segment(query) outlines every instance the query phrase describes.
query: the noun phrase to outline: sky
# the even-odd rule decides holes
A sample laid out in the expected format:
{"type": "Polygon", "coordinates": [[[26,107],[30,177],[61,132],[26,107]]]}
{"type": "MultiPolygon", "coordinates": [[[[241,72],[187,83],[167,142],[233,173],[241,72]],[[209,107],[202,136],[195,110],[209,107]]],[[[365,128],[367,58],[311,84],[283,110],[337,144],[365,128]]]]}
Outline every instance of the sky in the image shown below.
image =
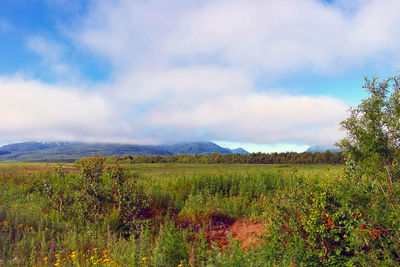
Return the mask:
{"type": "Polygon", "coordinates": [[[197,141],[212,141],[230,148],[241,146],[251,152],[304,151],[310,145],[331,146],[346,134],[338,124],[345,118],[350,107],[358,104],[366,95],[362,87],[365,77],[379,76],[383,78],[395,75],[400,68],[400,0],[384,0],[327,1],[319,0],[171,0],[167,1],[141,0],[0,0],[0,144],[22,141],[71,141],[156,144],[197,141]]]}

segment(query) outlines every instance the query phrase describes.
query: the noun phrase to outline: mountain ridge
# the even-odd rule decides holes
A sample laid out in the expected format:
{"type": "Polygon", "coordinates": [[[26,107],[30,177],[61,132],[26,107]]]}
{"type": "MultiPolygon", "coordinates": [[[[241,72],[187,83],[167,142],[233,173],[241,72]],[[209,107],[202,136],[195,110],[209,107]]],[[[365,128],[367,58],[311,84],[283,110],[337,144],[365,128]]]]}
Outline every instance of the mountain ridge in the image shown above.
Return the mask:
{"type": "Polygon", "coordinates": [[[310,146],[306,151],[307,152],[313,152],[311,153],[320,152],[324,152],[328,150],[331,152],[339,152],[343,150],[337,147],[330,146],[326,146],[312,145],[314,146],[310,146]]]}
{"type": "Polygon", "coordinates": [[[235,149],[223,148],[212,142],[192,142],[180,143],[169,145],[138,145],[124,144],[102,143],[79,143],[57,142],[22,142],[20,143],[8,144],[0,147],[0,161],[54,161],[59,160],[72,161],[83,157],[99,155],[108,156],[117,155],[121,156],[126,155],[164,155],[187,154],[201,154],[208,155],[213,153],[228,154],[250,154],[242,148],[235,149]]]}

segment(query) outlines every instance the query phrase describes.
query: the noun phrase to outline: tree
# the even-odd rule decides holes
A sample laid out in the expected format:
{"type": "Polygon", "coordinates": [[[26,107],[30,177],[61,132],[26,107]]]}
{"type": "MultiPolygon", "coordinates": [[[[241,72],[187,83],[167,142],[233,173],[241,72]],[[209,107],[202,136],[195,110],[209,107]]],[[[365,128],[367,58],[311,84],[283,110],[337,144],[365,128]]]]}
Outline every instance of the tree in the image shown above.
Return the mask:
{"type": "Polygon", "coordinates": [[[358,106],[350,110],[350,116],[340,123],[347,132],[347,136],[336,144],[344,150],[347,159],[347,163],[356,167],[358,175],[365,175],[378,182],[382,190],[397,214],[400,206],[396,194],[400,180],[400,76],[399,74],[382,81],[376,77],[371,80],[366,77],[364,87],[369,94],[369,97],[361,102],[358,106]]]}

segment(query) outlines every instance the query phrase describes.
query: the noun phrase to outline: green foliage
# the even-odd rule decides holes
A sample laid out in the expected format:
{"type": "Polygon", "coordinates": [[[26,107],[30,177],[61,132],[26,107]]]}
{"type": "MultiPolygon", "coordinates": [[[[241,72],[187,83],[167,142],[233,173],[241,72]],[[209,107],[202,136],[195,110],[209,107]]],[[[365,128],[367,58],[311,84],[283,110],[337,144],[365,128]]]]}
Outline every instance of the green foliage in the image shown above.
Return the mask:
{"type": "Polygon", "coordinates": [[[160,230],[159,234],[155,242],[154,257],[154,261],[156,266],[177,266],[182,263],[189,258],[189,249],[187,241],[188,237],[186,231],[179,229],[175,226],[173,222],[168,222],[167,224],[162,226],[160,230]]]}
{"type": "Polygon", "coordinates": [[[349,117],[341,123],[342,127],[347,131],[347,136],[337,144],[345,150],[348,161],[353,161],[361,168],[364,173],[376,179],[383,180],[398,181],[400,177],[400,152],[399,148],[400,142],[400,87],[399,89],[400,76],[397,75],[380,82],[377,77],[370,80],[366,78],[364,87],[370,95],[367,99],[363,100],[361,104],[351,110],[349,117]]]}
{"type": "Polygon", "coordinates": [[[0,259],[8,265],[23,265],[54,266],[59,258],[66,258],[64,266],[93,264],[97,261],[102,264],[116,260],[123,266],[238,266],[322,266],[355,266],[398,265],[399,247],[395,237],[398,222],[378,183],[360,174],[350,179],[340,166],[314,165],[184,165],[172,164],[124,165],[103,163],[100,169],[101,158],[91,158],[78,166],[78,172],[70,172],[74,165],[50,166],[52,173],[45,170],[28,176],[25,169],[11,164],[4,173],[0,164],[0,182],[3,189],[0,195],[0,259]],[[248,249],[242,249],[242,244],[232,237],[231,226],[237,220],[244,222],[262,222],[265,226],[265,232],[258,235],[258,246],[248,249]],[[14,173],[14,179],[5,178],[11,169],[14,173]],[[93,209],[94,205],[99,205],[102,209],[93,209]],[[60,196],[62,196],[62,207],[60,210],[60,196]],[[98,193],[89,194],[87,190],[98,193]]]}
{"type": "Polygon", "coordinates": [[[122,157],[116,156],[112,156],[106,157],[108,163],[115,163],[118,161],[125,163],[191,163],[214,164],[295,164],[310,164],[315,163],[338,164],[344,163],[343,152],[331,152],[328,150],[324,152],[305,152],[299,153],[293,152],[271,153],[265,153],[237,154],[223,154],[213,153],[209,155],[197,154],[192,155],[190,154],[180,154],[171,156],[161,155],[126,155],[122,157]]]}
{"type": "MultiPolygon", "coordinates": [[[[398,251],[400,234],[398,230],[400,226],[400,204],[397,196],[400,189],[400,83],[400,76],[396,75],[383,81],[376,78],[370,80],[366,78],[364,87],[370,95],[356,107],[351,109],[349,117],[340,124],[347,132],[347,136],[338,143],[345,151],[348,166],[347,177],[358,183],[362,180],[370,185],[371,190],[370,201],[374,205],[368,209],[364,209],[366,216],[363,229],[369,229],[369,236],[374,239],[364,242],[357,242],[357,246],[367,252],[368,257],[357,251],[357,256],[365,262],[369,260],[375,264],[380,261],[390,265],[394,264],[394,259],[398,260],[399,256],[398,251]]],[[[364,239],[361,231],[355,231],[354,235],[364,239]]]]}

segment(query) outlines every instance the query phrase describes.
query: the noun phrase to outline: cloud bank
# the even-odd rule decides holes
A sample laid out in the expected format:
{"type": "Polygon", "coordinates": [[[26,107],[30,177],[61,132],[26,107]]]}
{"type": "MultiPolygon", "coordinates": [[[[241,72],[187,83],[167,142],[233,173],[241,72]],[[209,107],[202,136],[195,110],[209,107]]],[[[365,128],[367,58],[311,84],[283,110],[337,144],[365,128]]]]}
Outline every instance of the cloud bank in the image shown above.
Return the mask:
{"type": "MultiPolygon", "coordinates": [[[[82,84],[73,88],[18,78],[0,78],[0,138],[6,141],[13,139],[56,139],[153,143],[201,140],[220,140],[256,143],[331,144],[342,136],[338,123],[346,116],[347,104],[342,100],[324,95],[291,94],[283,88],[270,88],[266,80],[284,80],[285,76],[307,74],[339,75],[351,69],[373,64],[396,65],[400,54],[400,32],[396,29],[400,22],[400,2],[393,0],[357,1],[350,6],[341,0],[330,4],[314,0],[289,0],[273,1],[245,0],[181,1],[92,1],[88,12],[69,24],[65,33],[74,47],[107,60],[112,66],[110,82],[89,87],[82,84]]],[[[60,60],[61,48],[48,49],[52,42],[41,37],[31,39],[27,44],[31,50],[40,55],[52,72],[72,70],[60,60]]]]}

